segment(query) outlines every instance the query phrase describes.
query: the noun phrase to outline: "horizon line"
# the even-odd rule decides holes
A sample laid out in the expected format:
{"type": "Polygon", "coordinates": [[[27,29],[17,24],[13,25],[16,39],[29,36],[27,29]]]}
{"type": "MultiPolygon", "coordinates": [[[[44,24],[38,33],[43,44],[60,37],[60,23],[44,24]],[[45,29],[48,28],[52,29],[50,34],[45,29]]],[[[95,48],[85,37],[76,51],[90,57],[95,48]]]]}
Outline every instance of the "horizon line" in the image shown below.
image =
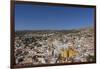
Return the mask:
{"type": "Polygon", "coordinates": [[[19,29],[14,31],[29,31],[42,30],[59,30],[57,31],[62,30],[74,30],[83,29],[90,28],[94,28],[94,26],[91,26],[87,27],[77,28],[65,29],[19,29]]]}

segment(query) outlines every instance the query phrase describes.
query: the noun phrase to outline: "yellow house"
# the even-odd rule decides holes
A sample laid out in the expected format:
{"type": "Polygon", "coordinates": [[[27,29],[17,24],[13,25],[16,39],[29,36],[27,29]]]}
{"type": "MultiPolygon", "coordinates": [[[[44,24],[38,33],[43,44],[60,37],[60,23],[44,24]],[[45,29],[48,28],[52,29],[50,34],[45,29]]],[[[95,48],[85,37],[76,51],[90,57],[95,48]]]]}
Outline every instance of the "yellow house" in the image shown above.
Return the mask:
{"type": "Polygon", "coordinates": [[[78,52],[71,48],[67,48],[69,49],[61,49],[61,57],[66,58],[71,58],[77,55],[78,53],[78,52]]]}

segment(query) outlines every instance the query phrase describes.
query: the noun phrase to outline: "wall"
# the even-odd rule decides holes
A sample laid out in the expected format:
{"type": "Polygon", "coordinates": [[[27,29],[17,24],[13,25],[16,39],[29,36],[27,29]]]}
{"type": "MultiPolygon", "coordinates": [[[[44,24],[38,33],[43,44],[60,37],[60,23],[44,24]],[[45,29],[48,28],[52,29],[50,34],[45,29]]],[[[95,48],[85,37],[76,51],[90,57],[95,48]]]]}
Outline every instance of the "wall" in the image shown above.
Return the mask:
{"type": "MultiPolygon", "coordinates": [[[[0,69],[6,69],[10,68],[10,0],[0,0],[0,69]]],[[[100,66],[100,53],[99,55],[100,51],[100,41],[99,43],[100,39],[99,40],[100,36],[100,30],[99,32],[100,26],[99,28],[100,24],[100,0],[28,0],[30,1],[34,1],[49,2],[53,2],[62,3],[77,4],[81,4],[92,5],[96,5],[97,7],[97,63],[95,64],[89,64],[77,65],[73,65],[59,66],[44,67],[33,68],[36,69],[98,69],[100,66]]],[[[30,69],[32,69],[31,67],[30,69]]]]}

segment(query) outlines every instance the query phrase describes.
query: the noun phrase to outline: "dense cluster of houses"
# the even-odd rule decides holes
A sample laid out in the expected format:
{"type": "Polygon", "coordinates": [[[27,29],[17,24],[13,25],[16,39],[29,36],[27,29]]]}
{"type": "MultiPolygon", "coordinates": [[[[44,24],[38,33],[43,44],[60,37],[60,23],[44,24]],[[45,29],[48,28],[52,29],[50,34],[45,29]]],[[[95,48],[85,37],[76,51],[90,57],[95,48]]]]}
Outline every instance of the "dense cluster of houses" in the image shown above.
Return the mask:
{"type": "Polygon", "coordinates": [[[78,63],[83,62],[91,62],[95,61],[95,52],[94,54],[95,49],[93,48],[95,48],[94,41],[94,32],[92,28],[92,30],[90,29],[83,29],[76,32],[72,32],[68,33],[59,31],[47,32],[44,31],[40,32],[24,32],[24,34],[22,34],[23,32],[18,34],[18,30],[15,38],[15,44],[14,44],[15,49],[14,54],[16,60],[15,63],[18,64],[31,64],[35,65],[44,64],[48,64],[65,63],[73,63],[80,62],[78,63]]]}

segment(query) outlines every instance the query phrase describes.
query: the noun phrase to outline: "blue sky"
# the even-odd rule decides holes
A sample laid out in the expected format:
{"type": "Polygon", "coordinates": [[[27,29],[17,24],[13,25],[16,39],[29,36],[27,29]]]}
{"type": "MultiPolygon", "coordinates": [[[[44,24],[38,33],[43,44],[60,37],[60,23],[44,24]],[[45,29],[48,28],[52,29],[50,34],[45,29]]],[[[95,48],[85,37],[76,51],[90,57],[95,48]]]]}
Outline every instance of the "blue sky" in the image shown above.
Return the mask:
{"type": "Polygon", "coordinates": [[[16,4],[15,7],[15,30],[61,30],[74,29],[88,27],[93,26],[94,22],[94,8],[87,8],[73,7],[69,7],[53,6],[43,6],[39,5],[23,4],[16,4]]]}

